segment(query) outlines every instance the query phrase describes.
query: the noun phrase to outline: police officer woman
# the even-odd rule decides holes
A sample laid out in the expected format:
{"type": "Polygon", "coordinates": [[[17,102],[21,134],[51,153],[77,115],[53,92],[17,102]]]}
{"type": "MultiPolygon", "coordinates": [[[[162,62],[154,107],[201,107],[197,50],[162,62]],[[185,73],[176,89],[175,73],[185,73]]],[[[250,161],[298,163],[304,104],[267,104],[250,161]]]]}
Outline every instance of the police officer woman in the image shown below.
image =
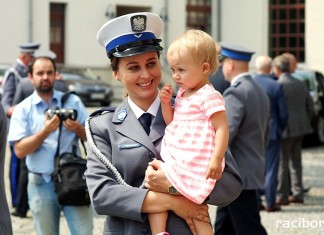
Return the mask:
{"type": "MultiPolygon", "coordinates": [[[[88,143],[87,170],[85,174],[93,206],[98,214],[107,215],[104,228],[104,234],[123,234],[127,235],[146,234],[151,234],[146,214],[164,211],[169,211],[167,230],[170,234],[185,235],[194,233],[195,229],[192,220],[196,219],[208,222],[209,218],[206,204],[198,205],[179,195],[166,178],[161,169],[154,169],[148,165],[154,158],[160,159],[160,148],[165,126],[161,112],[158,86],[161,79],[161,67],[159,59],[159,53],[162,49],[159,37],[162,31],[162,21],[159,16],[151,13],[142,12],[125,15],[114,19],[104,24],[97,34],[97,38],[100,44],[105,47],[111,63],[114,78],[122,83],[128,95],[114,111],[103,109],[92,114],[89,119],[86,127],[88,143]],[[149,117],[148,123],[140,125],[142,114],[149,117]],[[145,189],[142,185],[145,177],[145,189]],[[148,127],[146,132],[143,128],[148,127]]],[[[217,186],[210,195],[206,202],[214,205],[226,205],[236,198],[241,191],[242,183],[235,162],[228,151],[225,158],[226,164],[222,179],[217,182],[217,186]]]]}

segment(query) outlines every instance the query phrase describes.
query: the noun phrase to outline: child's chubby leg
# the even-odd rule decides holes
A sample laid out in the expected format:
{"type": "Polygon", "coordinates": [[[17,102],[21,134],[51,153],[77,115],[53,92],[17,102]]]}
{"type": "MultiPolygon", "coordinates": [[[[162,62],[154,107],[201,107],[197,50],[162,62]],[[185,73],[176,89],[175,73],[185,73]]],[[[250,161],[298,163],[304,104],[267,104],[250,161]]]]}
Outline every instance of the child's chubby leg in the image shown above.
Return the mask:
{"type": "MultiPolygon", "coordinates": [[[[166,232],[166,225],[168,216],[168,212],[166,211],[164,212],[148,214],[148,218],[152,234],[153,235],[162,234],[164,233],[162,232],[166,232]]],[[[165,233],[163,234],[168,234],[169,233],[165,233]]]]}
{"type": "Polygon", "coordinates": [[[201,221],[197,219],[195,219],[193,220],[197,235],[214,235],[213,229],[211,224],[208,222],[201,221]]]}

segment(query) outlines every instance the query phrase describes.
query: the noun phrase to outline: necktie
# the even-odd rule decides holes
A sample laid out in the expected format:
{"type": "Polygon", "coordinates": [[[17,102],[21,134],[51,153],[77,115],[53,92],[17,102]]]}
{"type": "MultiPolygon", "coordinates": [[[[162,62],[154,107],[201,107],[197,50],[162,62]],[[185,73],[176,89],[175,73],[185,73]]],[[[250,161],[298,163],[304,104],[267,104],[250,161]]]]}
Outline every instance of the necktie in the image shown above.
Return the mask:
{"type": "Polygon", "coordinates": [[[147,134],[148,136],[150,132],[151,120],[152,115],[149,113],[144,113],[138,118],[140,119],[138,119],[144,129],[147,134]]]}

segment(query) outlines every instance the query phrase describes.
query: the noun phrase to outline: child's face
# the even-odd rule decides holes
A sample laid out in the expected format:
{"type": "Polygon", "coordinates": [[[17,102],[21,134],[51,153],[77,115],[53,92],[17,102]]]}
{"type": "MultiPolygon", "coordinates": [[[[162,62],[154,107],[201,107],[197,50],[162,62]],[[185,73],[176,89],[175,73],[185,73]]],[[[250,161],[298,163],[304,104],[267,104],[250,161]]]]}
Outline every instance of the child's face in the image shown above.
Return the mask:
{"type": "Polygon", "coordinates": [[[193,90],[197,90],[204,86],[208,81],[209,63],[204,63],[202,64],[196,60],[192,56],[187,49],[182,49],[178,54],[178,52],[170,53],[168,55],[168,60],[170,67],[172,71],[172,76],[175,83],[185,90],[189,89],[193,90]]]}

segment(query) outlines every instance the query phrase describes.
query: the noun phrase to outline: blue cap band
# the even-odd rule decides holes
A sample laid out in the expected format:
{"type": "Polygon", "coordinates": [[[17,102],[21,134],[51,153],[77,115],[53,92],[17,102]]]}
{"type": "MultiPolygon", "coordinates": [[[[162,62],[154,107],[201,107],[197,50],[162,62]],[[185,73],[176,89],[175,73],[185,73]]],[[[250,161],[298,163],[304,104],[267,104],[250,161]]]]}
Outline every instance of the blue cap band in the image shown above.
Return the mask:
{"type": "Polygon", "coordinates": [[[223,48],[221,53],[223,56],[231,58],[237,60],[246,61],[250,61],[253,53],[247,53],[230,50],[225,49],[227,48],[223,48]]]}
{"type": "Polygon", "coordinates": [[[155,35],[153,33],[149,32],[145,32],[143,33],[133,34],[129,34],[121,36],[111,41],[106,47],[106,51],[108,52],[113,49],[119,46],[137,41],[141,41],[145,40],[156,39],[155,35]],[[141,37],[136,37],[139,36],[141,37]]]}

